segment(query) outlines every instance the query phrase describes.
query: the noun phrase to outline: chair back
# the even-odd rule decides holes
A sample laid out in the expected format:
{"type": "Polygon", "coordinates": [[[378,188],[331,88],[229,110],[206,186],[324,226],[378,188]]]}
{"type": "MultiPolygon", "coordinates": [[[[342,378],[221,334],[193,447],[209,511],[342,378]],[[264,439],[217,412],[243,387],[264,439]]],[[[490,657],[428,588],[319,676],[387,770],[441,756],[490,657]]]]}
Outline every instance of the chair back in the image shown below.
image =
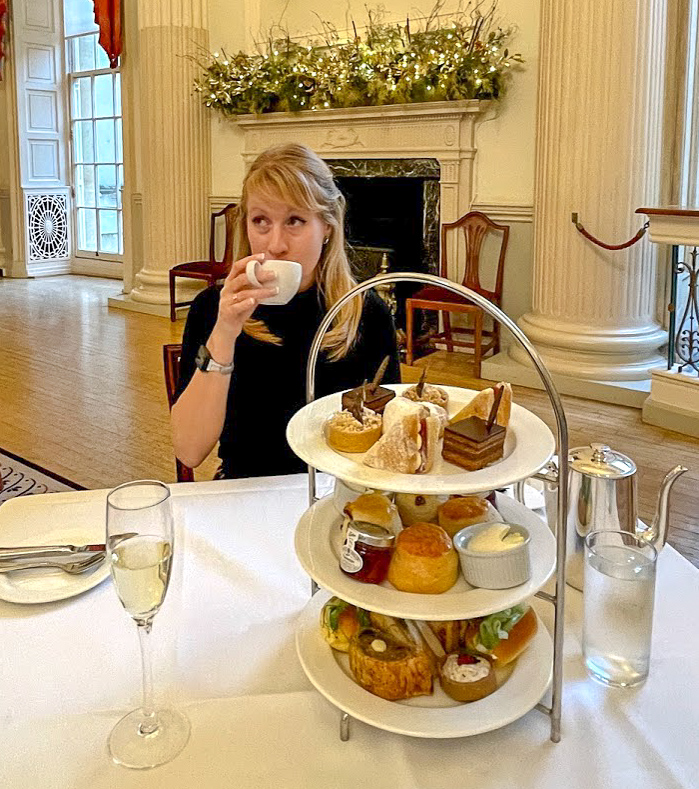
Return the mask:
{"type": "Polygon", "coordinates": [[[225,264],[229,266],[233,261],[235,232],[235,225],[237,204],[233,203],[229,203],[220,211],[211,213],[210,226],[209,261],[212,265],[219,264],[225,264]],[[224,218],[225,230],[225,247],[221,261],[216,261],[216,231],[217,221],[222,217],[224,218]]]}
{"type": "Polygon", "coordinates": [[[493,222],[488,216],[481,212],[472,211],[452,223],[443,223],[441,230],[441,253],[440,264],[441,276],[448,278],[447,243],[447,235],[449,231],[463,229],[466,251],[464,276],[461,284],[484,296],[494,303],[500,306],[502,294],[504,263],[509,237],[509,226],[493,222]],[[494,290],[487,290],[481,285],[480,276],[480,261],[483,244],[486,237],[491,232],[501,234],[500,247],[496,273],[494,290]]]}
{"type": "MultiPolygon", "coordinates": [[[[170,410],[174,404],[177,385],[179,380],[180,362],[182,348],[182,344],[167,344],[163,346],[163,357],[166,391],[170,410]]],[[[176,458],[177,478],[178,482],[189,482],[194,481],[194,477],[193,470],[176,458]]]]}

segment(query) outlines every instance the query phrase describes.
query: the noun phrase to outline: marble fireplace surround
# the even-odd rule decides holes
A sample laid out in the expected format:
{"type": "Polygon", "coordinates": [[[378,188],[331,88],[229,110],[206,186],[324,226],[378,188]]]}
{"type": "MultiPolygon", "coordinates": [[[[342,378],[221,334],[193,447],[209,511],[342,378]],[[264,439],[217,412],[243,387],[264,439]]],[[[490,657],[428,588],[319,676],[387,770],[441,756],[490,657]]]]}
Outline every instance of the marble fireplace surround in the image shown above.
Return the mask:
{"type": "MultiPolygon", "coordinates": [[[[266,115],[249,115],[238,117],[237,124],[243,134],[243,157],[247,167],[259,153],[270,146],[290,142],[305,143],[328,161],[336,175],[347,174],[348,167],[358,174],[379,174],[372,163],[361,164],[362,160],[389,160],[381,174],[391,176],[423,174],[419,160],[436,160],[439,167],[439,222],[452,222],[470,209],[473,199],[476,123],[491,103],[479,101],[449,101],[417,104],[332,109],[299,113],[274,113],[266,115]],[[397,167],[396,160],[417,160],[403,168],[397,167]]],[[[455,235],[451,233],[454,246],[448,250],[450,261],[454,261],[455,270],[463,270],[463,262],[457,257],[460,253],[455,235]]],[[[425,218],[426,242],[434,233],[434,223],[425,218]]],[[[436,256],[430,255],[430,271],[436,268],[436,256]]],[[[435,201],[426,202],[426,208],[435,201]]]]}

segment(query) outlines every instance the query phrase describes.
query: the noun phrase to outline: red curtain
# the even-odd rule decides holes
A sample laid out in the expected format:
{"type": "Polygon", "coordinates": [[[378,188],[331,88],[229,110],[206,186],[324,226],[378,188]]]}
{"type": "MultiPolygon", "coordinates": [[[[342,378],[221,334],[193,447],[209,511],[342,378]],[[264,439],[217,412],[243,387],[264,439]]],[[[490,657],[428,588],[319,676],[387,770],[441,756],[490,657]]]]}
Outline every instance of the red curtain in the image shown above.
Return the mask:
{"type": "MultiPolygon", "coordinates": [[[[96,24],[100,27],[99,43],[108,56],[111,68],[116,68],[118,64],[118,59],[122,51],[121,8],[121,0],[93,0],[96,24]]],[[[4,0],[0,0],[1,5],[4,0]]]]}
{"type": "Polygon", "coordinates": [[[4,56],[3,43],[6,21],[9,4],[9,0],[0,0],[0,80],[2,80],[2,60],[4,56]]]}

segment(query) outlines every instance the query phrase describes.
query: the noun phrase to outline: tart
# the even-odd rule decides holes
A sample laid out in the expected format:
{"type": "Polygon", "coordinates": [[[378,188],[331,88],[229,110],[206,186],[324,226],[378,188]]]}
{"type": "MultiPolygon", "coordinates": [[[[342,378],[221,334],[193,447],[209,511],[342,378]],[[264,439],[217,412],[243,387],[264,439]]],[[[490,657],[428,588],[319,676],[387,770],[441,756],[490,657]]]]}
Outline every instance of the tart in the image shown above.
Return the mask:
{"type": "Polygon", "coordinates": [[[495,672],[491,663],[487,658],[468,654],[449,653],[440,670],[440,683],[444,692],[454,700],[462,702],[472,702],[482,699],[494,692],[497,687],[495,672]]]}

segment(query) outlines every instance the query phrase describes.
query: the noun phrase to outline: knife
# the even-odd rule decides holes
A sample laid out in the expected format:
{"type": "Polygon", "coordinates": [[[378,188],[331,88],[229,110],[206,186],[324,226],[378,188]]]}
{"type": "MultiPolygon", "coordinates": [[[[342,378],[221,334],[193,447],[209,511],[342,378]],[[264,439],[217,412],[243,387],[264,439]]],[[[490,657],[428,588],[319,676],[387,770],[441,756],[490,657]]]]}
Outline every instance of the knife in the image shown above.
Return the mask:
{"type": "MultiPolygon", "coordinates": [[[[0,568],[7,565],[17,566],[38,561],[49,561],[58,563],[68,561],[73,562],[83,560],[97,553],[105,553],[107,549],[106,543],[90,544],[79,546],[70,544],[66,545],[0,547],[0,568]]],[[[112,545],[116,542],[136,536],[136,533],[124,533],[113,537],[110,541],[112,545]]]]}

